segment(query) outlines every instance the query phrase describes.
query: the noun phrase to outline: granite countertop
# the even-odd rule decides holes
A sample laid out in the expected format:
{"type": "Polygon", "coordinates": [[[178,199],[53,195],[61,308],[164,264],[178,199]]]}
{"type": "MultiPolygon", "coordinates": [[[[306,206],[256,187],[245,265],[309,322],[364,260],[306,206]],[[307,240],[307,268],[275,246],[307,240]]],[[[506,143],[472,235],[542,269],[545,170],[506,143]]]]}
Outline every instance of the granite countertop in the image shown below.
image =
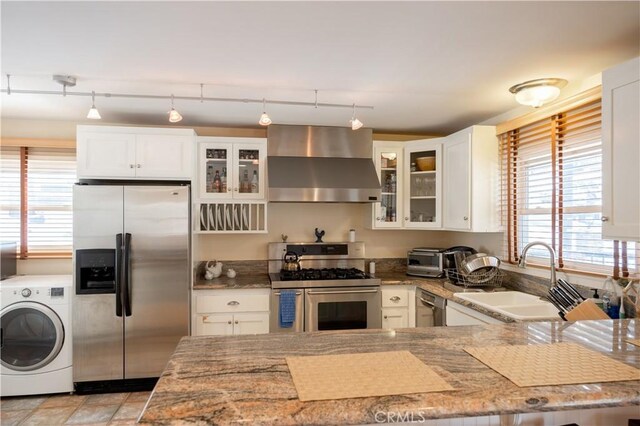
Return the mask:
{"type": "Polygon", "coordinates": [[[228,289],[240,289],[263,288],[271,288],[271,284],[267,273],[261,274],[239,274],[234,278],[229,278],[225,275],[210,280],[206,280],[202,278],[197,279],[193,286],[194,290],[228,289]]]}
{"type": "Polygon", "coordinates": [[[142,423],[165,424],[189,423],[234,424],[373,424],[376,412],[418,413],[426,418],[442,418],[609,407],[640,405],[640,380],[619,382],[520,388],[463,351],[466,346],[483,346],[574,342],[630,365],[640,368],[640,348],[622,341],[626,338],[640,338],[640,323],[636,320],[606,320],[569,323],[551,322],[519,323],[478,326],[444,327],[391,330],[361,330],[223,337],[186,337],[182,339],[156,386],[140,419],[142,423]],[[303,402],[299,400],[285,360],[286,356],[300,356],[391,351],[407,350],[431,367],[453,387],[455,391],[322,401],[303,402]]]}

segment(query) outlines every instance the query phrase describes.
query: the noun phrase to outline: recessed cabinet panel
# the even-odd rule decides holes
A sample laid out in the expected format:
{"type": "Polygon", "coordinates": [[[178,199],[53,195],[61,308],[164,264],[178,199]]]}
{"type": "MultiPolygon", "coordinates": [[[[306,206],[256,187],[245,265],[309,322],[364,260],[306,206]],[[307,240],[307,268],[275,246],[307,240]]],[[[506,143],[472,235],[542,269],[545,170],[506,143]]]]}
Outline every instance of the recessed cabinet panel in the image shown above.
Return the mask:
{"type": "Polygon", "coordinates": [[[640,127],[637,120],[640,115],[640,57],[603,72],[602,115],[603,161],[603,177],[602,236],[606,239],[640,241],[640,167],[640,127]]]}
{"type": "Polygon", "coordinates": [[[471,135],[465,132],[454,135],[456,137],[448,137],[446,141],[443,145],[444,159],[444,175],[443,179],[444,191],[443,214],[443,227],[447,229],[462,230],[471,230],[470,198],[471,190],[471,135]]]}
{"type": "Polygon", "coordinates": [[[107,133],[107,134],[88,132],[78,132],[77,151],[77,170],[78,178],[129,177],[134,177],[136,173],[136,162],[135,135],[122,133],[107,133]]]}
{"type": "Polygon", "coordinates": [[[191,170],[193,146],[193,136],[158,135],[136,135],[136,177],[165,178],[165,179],[178,178],[191,178],[191,170]]]}

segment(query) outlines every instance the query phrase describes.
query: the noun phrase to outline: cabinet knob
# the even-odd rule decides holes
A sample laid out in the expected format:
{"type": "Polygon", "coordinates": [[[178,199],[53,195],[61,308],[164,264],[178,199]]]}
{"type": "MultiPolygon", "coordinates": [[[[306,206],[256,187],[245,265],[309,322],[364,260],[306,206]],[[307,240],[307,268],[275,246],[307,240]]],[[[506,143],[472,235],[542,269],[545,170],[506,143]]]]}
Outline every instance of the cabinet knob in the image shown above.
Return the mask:
{"type": "Polygon", "coordinates": [[[377,221],[381,221],[381,218],[380,217],[376,217],[376,218],[377,221]]]}
{"type": "Polygon", "coordinates": [[[236,188],[232,189],[236,192],[238,191],[238,188],[236,188]]]}
{"type": "Polygon", "coordinates": [[[404,217],[404,220],[407,221],[409,220],[409,217],[404,217]]]}
{"type": "Polygon", "coordinates": [[[231,301],[226,304],[229,306],[235,306],[239,305],[239,302],[235,301],[231,301]]]}
{"type": "Polygon", "coordinates": [[[602,222],[606,222],[610,219],[608,217],[604,216],[602,216],[601,219],[602,222]]]}
{"type": "Polygon", "coordinates": [[[388,319],[388,316],[386,315],[382,318],[387,319],[388,319]]]}
{"type": "Polygon", "coordinates": [[[468,219],[468,216],[464,216],[463,219],[465,221],[469,220],[468,219]]]}
{"type": "Polygon", "coordinates": [[[398,296],[394,296],[390,298],[390,301],[396,302],[400,301],[401,298],[398,296]]]}
{"type": "Polygon", "coordinates": [[[141,168],[141,164],[137,164],[136,166],[137,168],[141,168]]]}
{"type": "Polygon", "coordinates": [[[232,321],[228,321],[228,324],[232,324],[232,321]]]}
{"type": "Polygon", "coordinates": [[[132,169],[135,167],[134,164],[130,164],[129,167],[132,169]]]}
{"type": "Polygon", "coordinates": [[[235,324],[238,324],[238,321],[236,319],[235,324]]]}

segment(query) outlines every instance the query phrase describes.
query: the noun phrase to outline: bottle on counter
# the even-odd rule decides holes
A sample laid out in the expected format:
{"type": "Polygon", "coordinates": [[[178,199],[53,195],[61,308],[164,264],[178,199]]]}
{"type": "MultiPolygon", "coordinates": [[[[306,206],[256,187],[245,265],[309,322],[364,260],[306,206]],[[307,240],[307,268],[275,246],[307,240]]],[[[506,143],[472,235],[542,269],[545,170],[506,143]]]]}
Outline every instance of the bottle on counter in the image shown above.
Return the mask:
{"type": "Polygon", "coordinates": [[[250,184],[250,192],[253,193],[258,193],[259,184],[258,180],[257,171],[255,170],[254,169],[253,174],[250,184]]]}

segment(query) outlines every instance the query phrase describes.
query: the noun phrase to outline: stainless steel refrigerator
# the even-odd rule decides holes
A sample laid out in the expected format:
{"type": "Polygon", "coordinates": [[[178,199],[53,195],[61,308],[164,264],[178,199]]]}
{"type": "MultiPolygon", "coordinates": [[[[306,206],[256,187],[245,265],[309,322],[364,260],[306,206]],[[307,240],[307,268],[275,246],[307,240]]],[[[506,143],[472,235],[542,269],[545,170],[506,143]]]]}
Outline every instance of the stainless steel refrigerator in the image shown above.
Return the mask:
{"type": "Polygon", "coordinates": [[[149,388],[161,373],[181,337],[189,334],[190,244],[190,189],[189,185],[93,184],[80,183],[74,186],[74,288],[73,311],[73,375],[77,392],[87,392],[118,388],[149,388]]]}

